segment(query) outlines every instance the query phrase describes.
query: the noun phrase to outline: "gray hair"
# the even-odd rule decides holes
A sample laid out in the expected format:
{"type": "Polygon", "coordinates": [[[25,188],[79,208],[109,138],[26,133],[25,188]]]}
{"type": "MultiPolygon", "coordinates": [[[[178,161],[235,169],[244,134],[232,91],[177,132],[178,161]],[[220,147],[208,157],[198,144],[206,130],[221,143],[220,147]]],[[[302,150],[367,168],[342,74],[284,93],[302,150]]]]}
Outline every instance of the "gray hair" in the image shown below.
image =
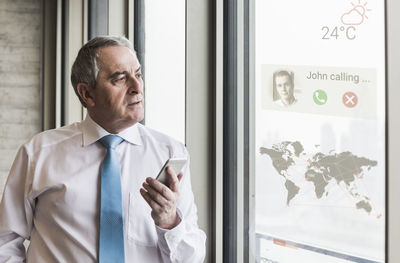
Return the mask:
{"type": "Polygon", "coordinates": [[[99,70],[97,63],[98,55],[98,49],[103,47],[114,46],[122,46],[126,47],[135,52],[129,40],[123,36],[122,37],[108,36],[101,36],[93,38],[89,41],[80,49],[73,65],[71,69],[71,81],[75,92],[84,107],[86,107],[86,105],[79,95],[77,89],[78,83],[85,83],[89,85],[89,87],[94,88],[96,87],[97,77],[99,70]]]}

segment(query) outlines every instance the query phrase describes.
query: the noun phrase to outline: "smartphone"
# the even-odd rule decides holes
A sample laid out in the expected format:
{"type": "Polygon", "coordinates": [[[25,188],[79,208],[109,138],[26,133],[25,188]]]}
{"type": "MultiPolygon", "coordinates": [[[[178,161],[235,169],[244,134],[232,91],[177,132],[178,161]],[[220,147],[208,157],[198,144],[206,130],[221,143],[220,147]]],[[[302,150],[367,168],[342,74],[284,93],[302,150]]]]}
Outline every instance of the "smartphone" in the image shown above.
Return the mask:
{"type": "Polygon", "coordinates": [[[177,175],[181,171],[185,164],[186,164],[187,160],[186,158],[171,158],[167,160],[161,169],[159,173],[155,179],[168,186],[169,186],[168,177],[169,179],[166,169],[167,171],[167,167],[171,167],[177,175]]]}

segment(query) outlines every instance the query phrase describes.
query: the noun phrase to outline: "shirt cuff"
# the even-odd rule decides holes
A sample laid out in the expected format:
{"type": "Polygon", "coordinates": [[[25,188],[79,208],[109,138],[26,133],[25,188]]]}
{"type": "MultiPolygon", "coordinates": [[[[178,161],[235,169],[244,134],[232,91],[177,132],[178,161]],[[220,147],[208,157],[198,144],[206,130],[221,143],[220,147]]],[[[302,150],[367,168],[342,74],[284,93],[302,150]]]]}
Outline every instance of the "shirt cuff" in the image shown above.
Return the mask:
{"type": "Polygon", "coordinates": [[[178,207],[177,209],[177,213],[180,219],[180,223],[176,226],[170,230],[162,228],[156,226],[156,231],[158,236],[159,244],[159,245],[163,252],[169,254],[169,255],[172,261],[175,257],[176,250],[178,245],[182,239],[183,234],[184,236],[185,229],[184,224],[185,226],[185,221],[181,212],[178,207]]]}

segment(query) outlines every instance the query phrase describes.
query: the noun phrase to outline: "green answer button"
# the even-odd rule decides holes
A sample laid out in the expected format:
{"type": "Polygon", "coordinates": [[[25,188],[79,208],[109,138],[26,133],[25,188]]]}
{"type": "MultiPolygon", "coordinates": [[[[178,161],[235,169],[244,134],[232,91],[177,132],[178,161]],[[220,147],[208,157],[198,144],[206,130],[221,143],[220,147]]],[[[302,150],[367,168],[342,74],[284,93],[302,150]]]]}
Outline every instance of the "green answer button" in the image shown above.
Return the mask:
{"type": "Polygon", "coordinates": [[[314,102],[318,105],[324,105],[327,101],[327,95],[325,91],[321,90],[316,90],[313,94],[313,98],[314,102]]]}

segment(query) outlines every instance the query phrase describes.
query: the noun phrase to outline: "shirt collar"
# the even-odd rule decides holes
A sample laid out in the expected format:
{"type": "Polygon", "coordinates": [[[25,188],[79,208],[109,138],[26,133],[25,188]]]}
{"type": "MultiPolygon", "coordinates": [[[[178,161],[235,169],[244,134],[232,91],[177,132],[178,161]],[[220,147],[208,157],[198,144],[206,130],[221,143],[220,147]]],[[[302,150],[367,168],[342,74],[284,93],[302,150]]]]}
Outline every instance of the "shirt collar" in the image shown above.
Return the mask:
{"type": "MultiPolygon", "coordinates": [[[[104,129],[94,121],[90,117],[88,113],[85,119],[82,123],[82,146],[86,146],[91,144],[97,141],[101,138],[105,136],[111,134],[104,129]]],[[[125,129],[118,134],[116,134],[126,141],[132,144],[138,145],[142,145],[142,139],[138,127],[139,126],[137,123],[125,129]]]]}

